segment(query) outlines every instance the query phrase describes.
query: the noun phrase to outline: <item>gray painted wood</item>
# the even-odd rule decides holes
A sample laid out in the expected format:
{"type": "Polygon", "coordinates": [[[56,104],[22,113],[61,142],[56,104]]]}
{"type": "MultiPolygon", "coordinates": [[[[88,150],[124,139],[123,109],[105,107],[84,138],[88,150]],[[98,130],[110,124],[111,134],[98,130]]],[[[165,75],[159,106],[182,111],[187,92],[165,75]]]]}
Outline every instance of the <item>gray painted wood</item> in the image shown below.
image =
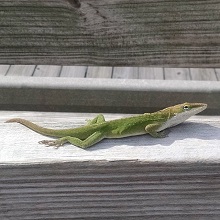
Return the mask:
{"type": "Polygon", "coordinates": [[[89,66],[87,70],[86,77],[87,78],[111,78],[112,76],[113,67],[105,67],[95,66],[97,67],[93,66],[89,66]]]}
{"type": "Polygon", "coordinates": [[[61,72],[60,77],[69,77],[80,78],[84,78],[86,74],[87,68],[89,67],[83,66],[63,66],[61,72]]]}
{"type": "Polygon", "coordinates": [[[138,67],[114,67],[112,78],[121,79],[138,79],[139,77],[138,71],[138,67]]]}
{"type": "Polygon", "coordinates": [[[219,82],[220,80],[220,69],[215,69],[216,77],[219,82]]]}
{"type": "Polygon", "coordinates": [[[11,65],[8,71],[7,72],[7,76],[32,76],[34,72],[36,66],[34,65],[11,65]]]}
{"type": "Polygon", "coordinates": [[[0,8],[5,14],[1,16],[0,23],[0,33],[1,37],[0,50],[1,54],[0,59],[0,63],[5,64],[42,64],[67,65],[126,66],[155,66],[178,67],[220,67],[220,35],[218,31],[220,24],[220,2],[215,0],[207,1],[200,0],[196,1],[190,0],[178,1],[152,1],[144,0],[140,1],[122,0],[82,0],[78,1],[62,0],[46,0],[42,1],[30,0],[5,0],[0,2],[0,8]]]}
{"type": "Polygon", "coordinates": [[[10,67],[10,65],[0,65],[0,75],[5,76],[10,67]]]}
{"type": "Polygon", "coordinates": [[[35,77],[58,77],[60,74],[61,70],[61,66],[44,65],[37,65],[33,75],[35,77]]]}
{"type": "Polygon", "coordinates": [[[166,80],[189,80],[191,79],[190,74],[190,69],[186,68],[164,68],[164,75],[166,80]]]}
{"type": "Polygon", "coordinates": [[[25,76],[32,76],[45,77],[43,76],[52,77],[58,77],[93,78],[124,78],[137,79],[172,80],[193,80],[218,81],[220,78],[219,69],[201,68],[167,68],[137,67],[114,67],[88,66],[64,66],[42,65],[33,66],[35,65],[28,66],[24,65],[14,65],[10,67],[10,65],[0,65],[0,75],[4,75],[25,76]]]}
{"type": "Polygon", "coordinates": [[[190,73],[192,80],[200,80],[213,81],[217,81],[216,73],[215,73],[214,69],[210,69],[196,68],[197,69],[191,68],[190,71],[190,73]]]}
{"type": "Polygon", "coordinates": [[[176,80],[174,84],[172,80],[152,80],[130,79],[100,79],[70,78],[67,80],[63,77],[57,77],[55,81],[53,77],[48,77],[46,81],[44,77],[6,77],[2,76],[0,79],[0,105],[1,109],[24,110],[57,111],[86,112],[110,112],[133,113],[142,113],[148,111],[154,111],[167,106],[187,101],[190,102],[205,102],[210,106],[206,114],[219,114],[220,104],[219,100],[220,94],[220,89],[219,82],[211,81],[180,81],[176,80]]]}
{"type": "MultiPolygon", "coordinates": [[[[97,114],[78,113],[20,112],[13,112],[2,111],[0,119],[0,130],[3,137],[0,150],[0,164],[10,164],[16,162],[23,163],[76,161],[80,161],[121,160],[137,160],[151,162],[205,162],[209,163],[214,162],[220,162],[220,150],[219,146],[220,134],[220,123],[219,116],[197,116],[191,117],[188,121],[183,124],[170,129],[168,137],[163,139],[156,139],[146,135],[121,139],[107,139],[102,141],[93,147],[86,150],[81,149],[68,144],[56,150],[52,147],[48,147],[38,144],[39,141],[52,138],[40,135],[17,123],[3,123],[8,119],[16,117],[21,117],[43,126],[56,129],[60,129],[77,127],[86,124],[86,119],[93,119],[97,114]]],[[[104,114],[107,121],[119,118],[131,116],[131,114],[104,114]]]]}
{"type": "Polygon", "coordinates": [[[117,78],[150,79],[154,79],[163,80],[161,79],[170,80],[196,80],[217,81],[219,77],[219,69],[201,68],[168,68],[164,68],[141,67],[114,67],[116,68],[108,67],[104,67],[96,66],[98,67],[90,66],[89,67],[83,66],[66,66],[40,65],[35,66],[33,65],[29,66],[23,65],[13,65],[10,69],[10,65],[0,65],[0,74],[3,75],[7,74],[10,75],[23,76],[21,75],[30,76],[35,76],[42,77],[40,76],[56,77],[60,77],[95,78],[117,78]],[[32,73],[33,68],[34,72],[32,73]]]}
{"type": "MultiPolygon", "coordinates": [[[[21,220],[26,219],[139,219],[175,220],[196,219],[211,219],[218,220],[220,213],[219,207],[220,187],[220,150],[219,146],[220,134],[220,117],[194,116],[183,124],[170,129],[169,137],[163,139],[154,139],[147,135],[122,139],[105,140],[88,150],[83,150],[68,144],[58,149],[48,148],[36,143],[40,140],[47,138],[37,134],[18,124],[5,124],[4,121],[13,117],[22,117],[47,127],[58,128],[74,127],[84,124],[86,119],[94,118],[94,114],[55,113],[35,112],[4,112],[0,113],[0,130],[2,138],[0,148],[0,167],[1,171],[0,180],[1,193],[0,218],[21,220]]],[[[127,115],[119,115],[106,114],[107,120],[123,117],[127,115]]]]}
{"type": "Polygon", "coordinates": [[[139,70],[139,79],[151,79],[162,80],[164,79],[163,72],[163,68],[159,68],[145,67],[139,67],[138,72],[139,70]]]}

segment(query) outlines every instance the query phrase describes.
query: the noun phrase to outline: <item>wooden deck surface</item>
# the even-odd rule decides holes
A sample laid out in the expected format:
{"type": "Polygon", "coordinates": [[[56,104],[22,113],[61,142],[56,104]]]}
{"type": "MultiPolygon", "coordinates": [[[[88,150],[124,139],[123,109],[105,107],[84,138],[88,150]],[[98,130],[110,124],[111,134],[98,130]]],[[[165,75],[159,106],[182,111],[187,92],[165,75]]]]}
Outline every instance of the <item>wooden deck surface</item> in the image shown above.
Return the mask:
{"type": "Polygon", "coordinates": [[[167,80],[197,80],[216,81],[220,81],[220,69],[214,68],[165,68],[138,67],[109,67],[87,66],[64,66],[42,65],[0,65],[0,75],[5,76],[22,76],[45,77],[65,77],[88,78],[115,78],[138,79],[144,79],[167,80]]]}
{"type": "MultiPolygon", "coordinates": [[[[183,124],[170,129],[169,137],[164,139],[156,139],[147,135],[122,139],[113,139],[105,140],[93,147],[87,150],[83,150],[68,144],[64,147],[60,147],[58,150],[51,148],[46,148],[38,143],[38,141],[49,138],[41,135],[37,134],[21,125],[16,123],[8,124],[3,123],[8,119],[18,117],[24,118],[47,127],[58,128],[76,127],[86,123],[86,119],[90,119],[98,115],[91,113],[65,113],[25,112],[8,112],[1,111],[0,121],[1,125],[0,131],[3,138],[0,152],[1,163],[13,163],[17,162],[26,163],[40,162],[63,161],[67,160],[71,161],[102,160],[141,160],[151,162],[207,162],[220,161],[220,116],[195,116],[183,124]]],[[[105,114],[107,120],[129,116],[124,114],[105,114]]]]}
{"type": "Polygon", "coordinates": [[[180,0],[165,1],[139,0],[135,1],[129,0],[46,0],[42,1],[30,0],[0,0],[1,15],[0,26],[1,35],[0,48],[0,64],[28,64],[77,65],[118,66],[138,66],[183,67],[220,67],[220,35],[219,31],[220,23],[220,2],[217,0],[206,1],[200,0],[195,1],[191,0],[180,1],[180,0]]]}
{"type": "MultiPolygon", "coordinates": [[[[101,219],[140,219],[173,220],[178,219],[182,220],[189,219],[207,219],[218,220],[220,215],[220,194],[219,190],[220,182],[220,172],[219,168],[220,158],[220,116],[194,116],[186,122],[171,129],[168,137],[164,139],[154,139],[148,135],[119,139],[112,139],[104,140],[95,146],[86,150],[81,149],[68,144],[58,149],[44,147],[37,142],[43,139],[49,139],[30,130],[19,124],[4,124],[6,120],[15,117],[22,117],[44,126],[55,128],[63,128],[80,126],[85,123],[85,119],[94,118],[94,114],[23,112],[2,111],[0,117],[0,131],[1,135],[0,156],[1,173],[0,178],[1,195],[0,206],[0,218],[4,220],[9,219],[21,220],[26,219],[86,219],[90,220],[101,219]]],[[[119,114],[106,114],[107,120],[128,116],[119,114]]]]}

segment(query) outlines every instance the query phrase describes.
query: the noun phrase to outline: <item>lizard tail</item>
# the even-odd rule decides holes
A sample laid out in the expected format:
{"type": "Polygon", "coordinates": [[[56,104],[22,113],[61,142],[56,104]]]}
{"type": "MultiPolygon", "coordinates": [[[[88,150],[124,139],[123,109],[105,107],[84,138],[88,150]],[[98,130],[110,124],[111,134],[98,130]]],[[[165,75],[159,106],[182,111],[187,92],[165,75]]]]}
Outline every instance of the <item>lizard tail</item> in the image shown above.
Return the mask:
{"type": "Polygon", "coordinates": [[[53,131],[55,131],[55,130],[42,127],[27,120],[19,118],[15,118],[8,120],[4,123],[11,123],[16,122],[21,124],[38,133],[43,135],[57,137],[61,137],[53,131]]]}

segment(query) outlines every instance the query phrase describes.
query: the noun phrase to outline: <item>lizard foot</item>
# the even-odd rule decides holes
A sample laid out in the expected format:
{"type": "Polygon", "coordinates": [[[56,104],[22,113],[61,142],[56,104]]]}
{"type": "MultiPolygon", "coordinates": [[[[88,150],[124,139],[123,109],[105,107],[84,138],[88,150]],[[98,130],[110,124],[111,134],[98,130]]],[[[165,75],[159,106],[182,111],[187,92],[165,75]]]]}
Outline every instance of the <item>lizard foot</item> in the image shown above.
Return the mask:
{"type": "Polygon", "coordinates": [[[168,133],[170,132],[167,131],[162,131],[158,133],[158,138],[164,138],[168,137],[168,133]]]}
{"type": "Polygon", "coordinates": [[[166,131],[161,131],[159,132],[153,132],[149,133],[152,137],[157,138],[164,138],[168,137],[168,132],[166,131]]]}
{"type": "Polygon", "coordinates": [[[43,140],[38,142],[39,144],[43,144],[47,146],[45,147],[55,146],[53,147],[58,148],[64,144],[65,143],[63,143],[59,140],[43,140]]]}

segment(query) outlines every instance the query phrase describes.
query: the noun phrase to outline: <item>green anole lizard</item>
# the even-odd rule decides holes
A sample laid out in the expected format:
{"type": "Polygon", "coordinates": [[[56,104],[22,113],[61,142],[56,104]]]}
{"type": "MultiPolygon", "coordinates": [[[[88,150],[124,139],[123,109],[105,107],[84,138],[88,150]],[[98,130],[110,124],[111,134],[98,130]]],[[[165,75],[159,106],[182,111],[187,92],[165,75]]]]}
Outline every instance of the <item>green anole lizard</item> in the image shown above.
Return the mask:
{"type": "Polygon", "coordinates": [[[11,119],[5,122],[9,123],[12,122],[17,122],[26,126],[34,131],[43,135],[55,137],[60,137],[56,140],[45,140],[38,142],[49,146],[53,146],[58,147],[68,142],[74,145],[84,149],[89,147],[95,144],[105,138],[121,138],[131,136],[142,135],[147,133],[156,138],[160,138],[165,137],[163,130],[167,128],[172,127],[179,124],[183,122],[190,117],[194,115],[199,113],[207,108],[207,104],[203,103],[182,103],[184,104],[175,105],[153,113],[145,113],[141,115],[113,120],[109,121],[105,121],[104,115],[99,115],[92,120],[91,120],[85,125],[78,128],[66,129],[58,130],[41,127],[29,121],[23,119],[17,118],[11,119]]]}

